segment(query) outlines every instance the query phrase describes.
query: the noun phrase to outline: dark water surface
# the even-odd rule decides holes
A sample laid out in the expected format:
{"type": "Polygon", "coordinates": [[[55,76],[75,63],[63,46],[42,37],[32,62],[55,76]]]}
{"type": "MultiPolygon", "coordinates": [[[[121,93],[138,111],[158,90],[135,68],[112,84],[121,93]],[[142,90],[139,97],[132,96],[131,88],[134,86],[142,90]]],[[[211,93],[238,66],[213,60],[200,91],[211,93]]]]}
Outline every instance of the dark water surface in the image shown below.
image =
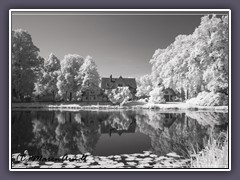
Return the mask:
{"type": "Polygon", "coordinates": [[[59,111],[12,111],[12,117],[11,144],[13,153],[22,152],[27,149],[31,155],[42,155],[46,157],[52,156],[57,157],[67,154],[79,154],[88,152],[94,155],[113,155],[135,153],[140,153],[144,151],[151,151],[158,155],[165,155],[171,152],[175,152],[180,155],[186,156],[188,151],[193,147],[200,149],[204,147],[210,135],[216,138],[223,132],[227,132],[228,124],[228,113],[210,112],[203,112],[191,111],[184,113],[172,112],[174,113],[149,110],[139,110],[135,111],[131,110],[105,111],[84,111],[75,112],[59,111]]]}

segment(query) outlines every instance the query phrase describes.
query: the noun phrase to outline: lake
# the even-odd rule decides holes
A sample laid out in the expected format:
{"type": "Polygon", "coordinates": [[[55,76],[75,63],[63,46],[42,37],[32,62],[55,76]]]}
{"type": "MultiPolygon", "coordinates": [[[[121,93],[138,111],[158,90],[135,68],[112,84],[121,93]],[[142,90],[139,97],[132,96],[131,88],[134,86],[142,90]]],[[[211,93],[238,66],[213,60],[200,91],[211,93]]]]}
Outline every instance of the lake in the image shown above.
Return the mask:
{"type": "Polygon", "coordinates": [[[223,132],[227,132],[228,128],[228,113],[218,112],[206,112],[190,111],[182,112],[178,111],[166,112],[162,112],[158,110],[121,110],[105,111],[83,110],[75,112],[61,111],[39,111],[35,110],[29,111],[21,111],[12,111],[11,149],[12,153],[21,153],[28,149],[29,154],[40,155],[47,157],[52,156],[59,157],[65,154],[80,154],[89,152],[93,155],[100,156],[118,155],[122,154],[141,153],[144,151],[150,151],[158,156],[168,154],[166,153],[174,152],[182,156],[187,157],[190,150],[196,149],[201,150],[211,135],[215,139],[223,132]]]}

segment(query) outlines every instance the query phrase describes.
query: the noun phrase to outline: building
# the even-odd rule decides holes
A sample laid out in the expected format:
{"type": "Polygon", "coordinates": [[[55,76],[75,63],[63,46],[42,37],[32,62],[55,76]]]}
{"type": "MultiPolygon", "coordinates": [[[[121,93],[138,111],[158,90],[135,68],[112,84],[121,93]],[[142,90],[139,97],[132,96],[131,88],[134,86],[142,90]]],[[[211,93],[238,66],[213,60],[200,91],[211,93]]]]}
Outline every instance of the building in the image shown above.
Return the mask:
{"type": "Polygon", "coordinates": [[[86,102],[106,102],[108,101],[108,97],[107,96],[104,92],[105,91],[98,86],[93,84],[92,84],[91,88],[87,89],[88,90],[83,91],[81,101],[86,102]]]}
{"type": "Polygon", "coordinates": [[[110,90],[114,89],[118,87],[128,87],[131,92],[133,96],[134,99],[135,97],[135,95],[137,91],[135,90],[137,90],[137,86],[135,78],[124,78],[121,76],[118,78],[112,78],[112,74],[109,78],[102,78],[101,81],[101,89],[106,90],[110,90]]]}
{"type": "Polygon", "coordinates": [[[102,78],[101,81],[101,87],[98,86],[93,84],[90,88],[84,91],[83,92],[82,96],[81,101],[86,102],[107,102],[109,101],[107,96],[104,92],[107,90],[111,90],[116,88],[119,87],[129,87],[129,89],[131,92],[133,96],[133,99],[135,96],[137,87],[135,78],[122,78],[122,76],[121,76],[118,78],[112,78],[112,74],[110,77],[111,78],[102,78]]]}
{"type": "Polygon", "coordinates": [[[165,90],[164,88],[164,97],[167,103],[168,102],[173,102],[176,95],[177,94],[173,91],[174,90],[170,88],[166,88],[165,90]]]}

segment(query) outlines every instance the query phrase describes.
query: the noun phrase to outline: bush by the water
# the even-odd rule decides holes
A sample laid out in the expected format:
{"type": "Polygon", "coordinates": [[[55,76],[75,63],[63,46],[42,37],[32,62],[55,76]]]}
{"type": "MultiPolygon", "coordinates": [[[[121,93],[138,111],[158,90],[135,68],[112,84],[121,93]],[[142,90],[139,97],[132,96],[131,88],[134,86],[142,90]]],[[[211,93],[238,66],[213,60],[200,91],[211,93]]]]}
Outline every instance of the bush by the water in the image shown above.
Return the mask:
{"type": "Polygon", "coordinates": [[[224,106],[228,105],[228,95],[222,93],[206,92],[204,91],[200,93],[199,92],[198,96],[187,101],[186,103],[194,105],[207,106],[224,106]]]}
{"type": "Polygon", "coordinates": [[[154,103],[158,104],[161,103],[165,103],[164,93],[163,91],[163,87],[158,87],[154,89],[150,92],[150,95],[149,102],[154,104],[154,103]]]}

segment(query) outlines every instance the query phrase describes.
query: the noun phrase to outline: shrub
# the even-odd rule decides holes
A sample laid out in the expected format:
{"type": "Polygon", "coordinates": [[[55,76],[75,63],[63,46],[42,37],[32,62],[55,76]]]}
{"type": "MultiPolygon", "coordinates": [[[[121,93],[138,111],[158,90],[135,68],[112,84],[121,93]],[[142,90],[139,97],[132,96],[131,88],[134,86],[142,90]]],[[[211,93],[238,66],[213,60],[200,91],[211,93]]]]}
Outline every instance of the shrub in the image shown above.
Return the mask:
{"type": "Polygon", "coordinates": [[[119,104],[122,105],[130,99],[132,98],[132,96],[131,92],[128,87],[119,87],[115,89],[110,90],[112,91],[107,91],[106,94],[107,94],[110,101],[115,104],[119,104]]]}
{"type": "Polygon", "coordinates": [[[187,103],[195,105],[206,106],[224,106],[228,105],[228,95],[226,95],[222,93],[219,93],[209,92],[204,91],[200,93],[199,92],[198,96],[187,101],[187,103]]]}
{"type": "Polygon", "coordinates": [[[220,134],[219,138],[215,139],[212,137],[209,138],[207,145],[204,150],[201,151],[197,153],[195,150],[191,157],[191,168],[228,168],[228,140],[227,135],[223,133],[224,134],[220,134]]]}
{"type": "Polygon", "coordinates": [[[161,103],[165,103],[165,101],[163,89],[162,87],[158,87],[154,88],[150,93],[150,95],[149,102],[152,103],[158,104],[161,103]]]}

